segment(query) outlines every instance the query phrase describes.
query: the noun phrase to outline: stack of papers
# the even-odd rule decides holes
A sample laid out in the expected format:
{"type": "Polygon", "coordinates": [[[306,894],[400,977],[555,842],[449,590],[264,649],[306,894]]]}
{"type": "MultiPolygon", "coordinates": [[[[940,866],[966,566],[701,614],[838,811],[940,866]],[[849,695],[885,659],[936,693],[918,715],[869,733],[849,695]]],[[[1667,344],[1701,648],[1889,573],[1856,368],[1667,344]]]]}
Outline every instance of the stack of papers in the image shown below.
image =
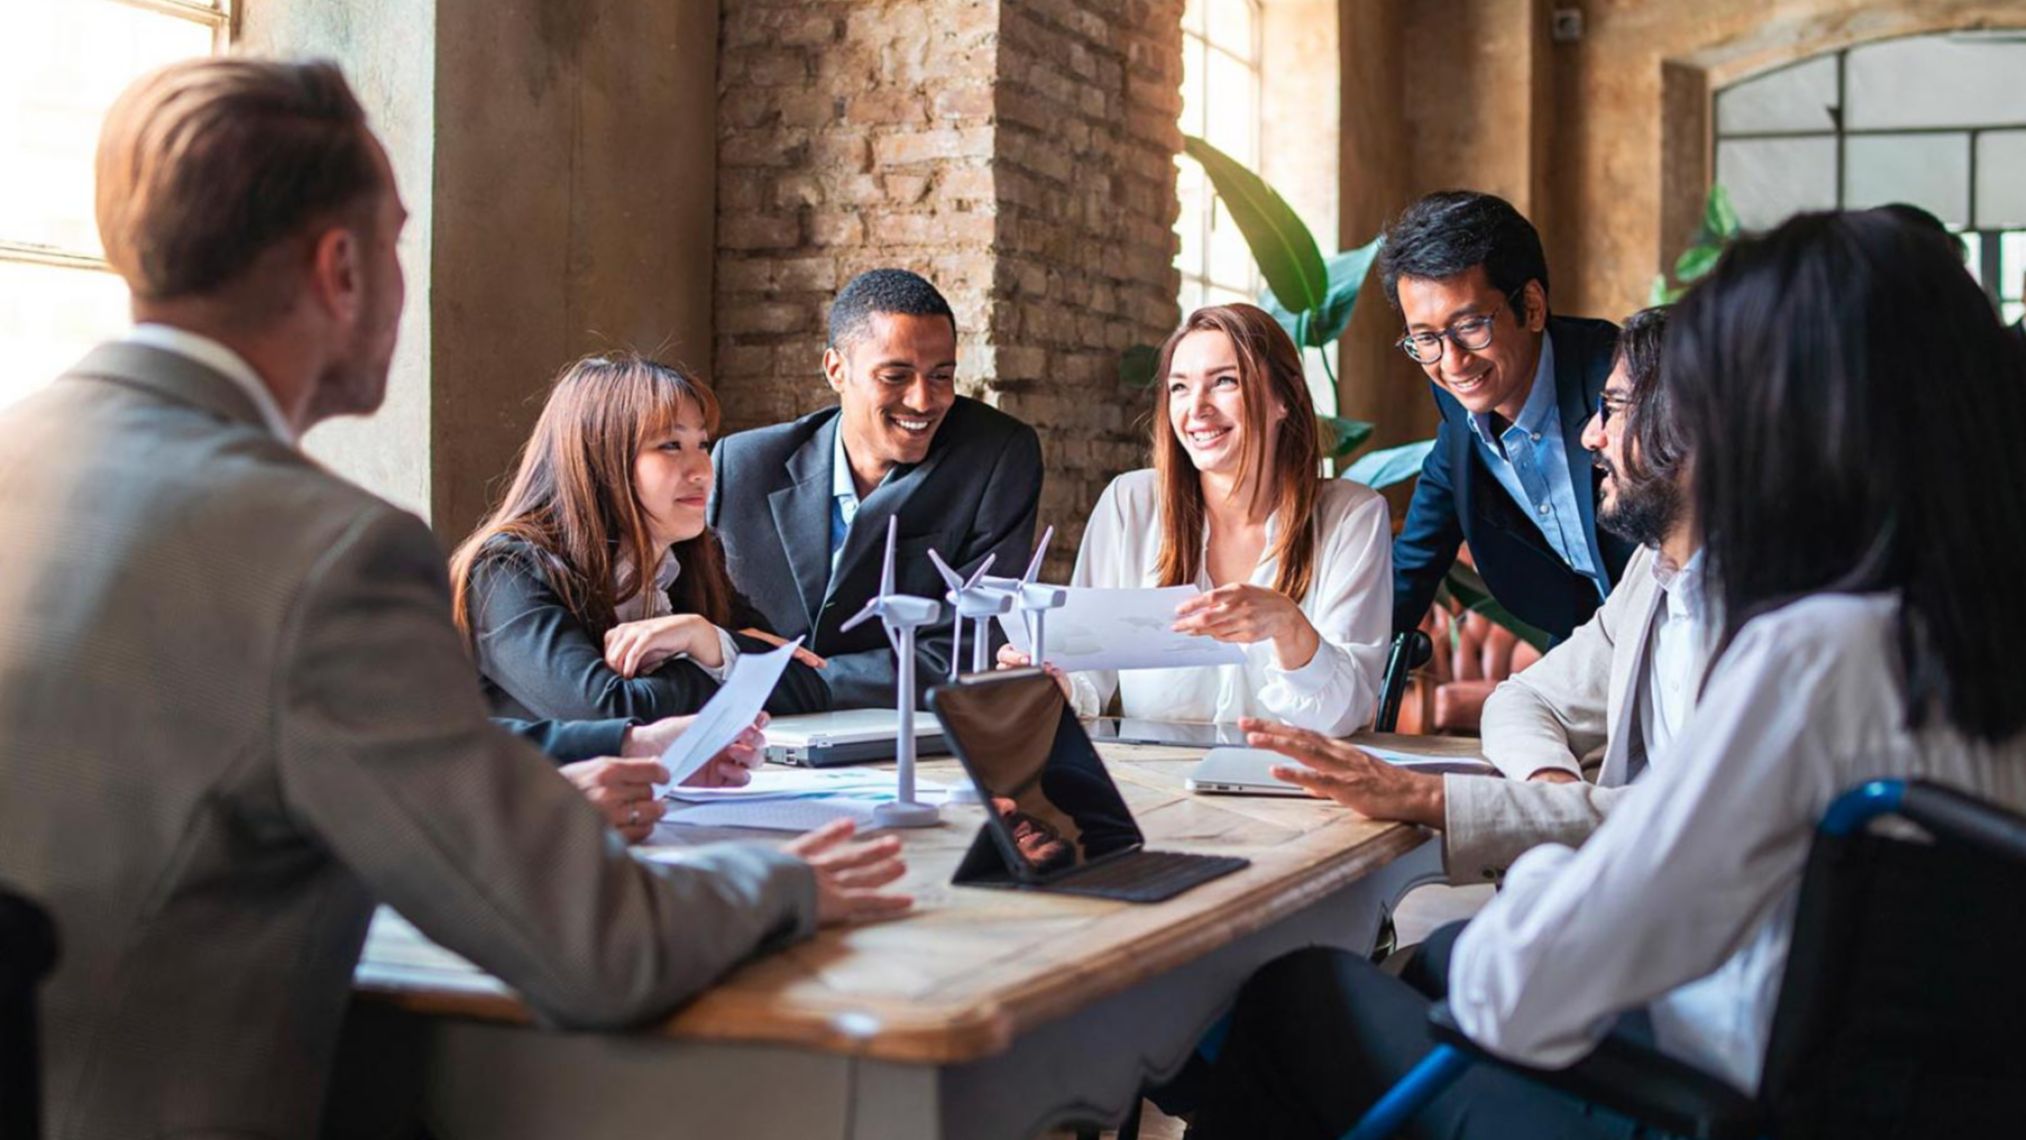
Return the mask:
{"type": "MultiPolygon", "coordinates": [[[[896,799],[896,777],[893,772],[861,769],[768,769],[756,772],[748,785],[736,788],[673,787],[666,795],[671,807],[663,822],[689,825],[803,831],[842,818],[851,818],[863,826],[872,826],[875,808],[896,799]]],[[[926,802],[938,802],[947,794],[946,786],[917,780],[917,797],[926,802]]]]}

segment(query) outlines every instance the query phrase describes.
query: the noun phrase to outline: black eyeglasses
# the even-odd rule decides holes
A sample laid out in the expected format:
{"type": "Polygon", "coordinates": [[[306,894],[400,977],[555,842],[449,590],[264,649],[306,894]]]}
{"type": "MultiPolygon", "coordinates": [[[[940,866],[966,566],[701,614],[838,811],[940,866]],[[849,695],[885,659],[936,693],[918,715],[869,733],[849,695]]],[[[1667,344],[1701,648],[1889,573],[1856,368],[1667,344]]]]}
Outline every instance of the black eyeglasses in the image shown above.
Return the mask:
{"type": "Polygon", "coordinates": [[[1486,348],[1492,340],[1498,308],[1509,304],[1509,298],[1501,297],[1490,313],[1464,318],[1454,322],[1441,332],[1411,333],[1395,343],[1412,359],[1420,364],[1433,364],[1439,362],[1445,350],[1445,340],[1464,351],[1474,352],[1486,348]]]}
{"type": "Polygon", "coordinates": [[[1608,425],[1612,416],[1622,411],[1628,406],[1630,401],[1621,395],[1606,390],[1600,391],[1596,404],[1595,413],[1598,418],[1600,427],[1608,425]]]}

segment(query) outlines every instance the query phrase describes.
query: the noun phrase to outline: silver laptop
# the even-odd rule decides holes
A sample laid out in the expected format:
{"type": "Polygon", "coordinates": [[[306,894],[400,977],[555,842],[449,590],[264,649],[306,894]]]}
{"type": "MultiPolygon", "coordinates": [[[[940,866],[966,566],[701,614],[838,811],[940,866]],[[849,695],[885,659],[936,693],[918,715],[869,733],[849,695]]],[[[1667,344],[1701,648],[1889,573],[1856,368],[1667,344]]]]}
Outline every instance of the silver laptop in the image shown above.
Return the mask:
{"type": "MultiPolygon", "coordinates": [[[[872,708],[774,718],[766,727],[766,759],[772,762],[814,768],[894,760],[898,728],[897,710],[872,708]]],[[[914,717],[917,756],[944,755],[949,751],[934,715],[919,709],[914,717]]]]}
{"type": "MultiPolygon", "coordinates": [[[[1307,791],[1272,775],[1270,768],[1297,764],[1280,753],[1262,749],[1221,747],[1211,749],[1191,771],[1184,784],[1191,792],[1219,794],[1306,796],[1307,791]]],[[[1422,772],[1489,774],[1496,771],[1479,757],[1456,755],[1422,755],[1360,743],[1359,749],[1383,761],[1422,772]]]]}

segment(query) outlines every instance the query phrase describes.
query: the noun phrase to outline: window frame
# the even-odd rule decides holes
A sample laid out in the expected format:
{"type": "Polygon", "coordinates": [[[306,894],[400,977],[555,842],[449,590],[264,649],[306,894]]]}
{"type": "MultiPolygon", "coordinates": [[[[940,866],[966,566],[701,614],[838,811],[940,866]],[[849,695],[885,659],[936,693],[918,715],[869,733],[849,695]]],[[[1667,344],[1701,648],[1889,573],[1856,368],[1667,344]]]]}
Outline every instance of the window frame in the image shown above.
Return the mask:
{"type": "MultiPolygon", "coordinates": [[[[241,0],[86,0],[90,2],[113,4],[209,26],[212,32],[212,56],[224,54],[237,34],[241,0]]],[[[13,239],[6,234],[8,219],[0,216],[0,262],[48,268],[63,268],[111,273],[112,269],[102,256],[79,250],[13,239]]],[[[80,0],[62,0],[67,3],[76,3],[80,0]]]]}
{"type": "MultiPolygon", "coordinates": [[[[1966,214],[1968,225],[1955,232],[1963,241],[1977,245],[1978,282],[1996,311],[2002,314],[2022,302],[2009,295],[2009,289],[2019,287],[2016,280],[2008,285],[2002,274],[2002,247],[2005,234],[2026,233],[2026,226],[1991,229],[1978,229],[1978,157],[1983,134],[2026,131],[2026,120],[1999,124],[1853,128],[1843,125],[1848,98],[1848,57],[1852,50],[1891,41],[1879,40],[1819,53],[1742,78],[1711,93],[1710,171],[1715,184],[1724,184],[1720,161],[1722,142],[1831,139],[1834,149],[1835,209],[1850,209],[1846,198],[1847,148],[1850,138],[1953,136],[1962,138],[1968,149],[1966,214]],[[1835,103],[1827,109],[1832,124],[1828,128],[1771,130],[1723,130],[1717,104],[1725,91],[1821,60],[1825,56],[1835,57],[1835,103]]],[[[1942,38],[1950,33],[1940,32],[1926,36],[1894,37],[1907,39],[1942,38]]]]}
{"type": "MultiPolygon", "coordinates": [[[[1250,125],[1252,154],[1232,156],[1257,168],[1264,131],[1264,0],[1237,0],[1249,8],[1250,43],[1244,56],[1210,35],[1209,7],[1216,0],[1206,0],[1195,7],[1197,19],[1192,27],[1185,12],[1182,28],[1185,59],[1192,40],[1201,44],[1206,65],[1198,81],[1199,103],[1207,107],[1211,93],[1208,62],[1214,53],[1245,69],[1252,87],[1255,121],[1250,125]]],[[[1224,210],[1220,197],[1192,159],[1182,155],[1177,178],[1190,176],[1189,166],[1196,166],[1204,191],[1205,208],[1193,219],[1198,227],[1197,240],[1203,253],[1202,273],[1194,273],[1180,266],[1180,302],[1184,317],[1198,305],[1210,303],[1211,294],[1240,293],[1249,301],[1255,300],[1263,287],[1256,265],[1249,265],[1245,282],[1224,281],[1212,276],[1209,254],[1220,211],[1224,210]]],[[[1177,233],[1188,219],[1178,217],[1177,233]]]]}

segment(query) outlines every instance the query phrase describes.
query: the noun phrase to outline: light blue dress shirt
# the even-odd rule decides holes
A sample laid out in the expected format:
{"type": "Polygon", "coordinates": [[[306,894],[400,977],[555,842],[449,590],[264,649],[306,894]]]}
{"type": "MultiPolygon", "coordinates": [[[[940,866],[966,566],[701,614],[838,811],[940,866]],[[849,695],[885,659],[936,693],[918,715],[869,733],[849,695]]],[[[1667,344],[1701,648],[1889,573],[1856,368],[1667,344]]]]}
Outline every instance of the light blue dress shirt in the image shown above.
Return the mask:
{"type": "Polygon", "coordinates": [[[1551,548],[1573,569],[1594,581],[1601,597],[1609,592],[1596,568],[1568,464],[1564,432],[1557,405],[1552,336],[1543,336],[1541,355],[1530,393],[1517,420],[1495,439],[1489,414],[1472,412],[1467,417],[1480,454],[1501,486],[1534,522],[1551,548]]]}
{"type": "Polygon", "coordinates": [[[831,574],[834,579],[844,543],[861,503],[844,446],[842,426],[840,422],[834,436],[833,459],[833,499],[830,517],[830,554],[831,574]]]}

